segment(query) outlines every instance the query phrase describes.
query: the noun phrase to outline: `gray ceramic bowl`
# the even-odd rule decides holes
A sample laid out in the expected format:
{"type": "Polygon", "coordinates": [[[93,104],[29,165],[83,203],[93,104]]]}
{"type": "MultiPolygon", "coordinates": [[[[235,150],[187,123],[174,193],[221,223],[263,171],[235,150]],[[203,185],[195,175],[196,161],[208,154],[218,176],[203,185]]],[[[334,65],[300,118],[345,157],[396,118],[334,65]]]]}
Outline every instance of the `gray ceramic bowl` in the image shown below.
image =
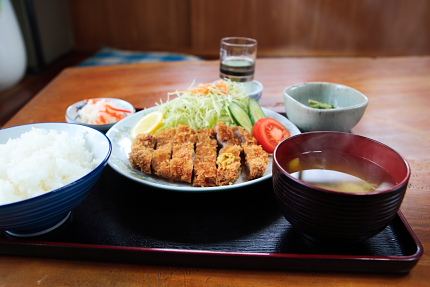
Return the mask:
{"type": "Polygon", "coordinates": [[[363,115],[368,104],[368,98],[361,92],[353,88],[340,84],[324,82],[307,82],[287,87],[284,92],[284,103],[287,117],[302,131],[333,131],[348,132],[359,122],[363,115]],[[329,104],[334,105],[335,109],[321,109],[311,108],[308,103],[310,99],[329,104]]]}

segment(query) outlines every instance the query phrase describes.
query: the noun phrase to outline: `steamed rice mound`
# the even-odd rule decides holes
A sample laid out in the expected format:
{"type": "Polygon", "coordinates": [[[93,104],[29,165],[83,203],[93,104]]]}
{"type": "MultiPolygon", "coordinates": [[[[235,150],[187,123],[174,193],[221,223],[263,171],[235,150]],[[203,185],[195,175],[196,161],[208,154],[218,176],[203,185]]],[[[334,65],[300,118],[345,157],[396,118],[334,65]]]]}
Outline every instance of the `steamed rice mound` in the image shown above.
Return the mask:
{"type": "Polygon", "coordinates": [[[48,131],[44,129],[34,128],[32,130],[21,135],[21,137],[16,139],[9,139],[6,144],[0,144],[0,205],[14,202],[40,195],[66,185],[78,179],[88,173],[95,168],[96,164],[93,154],[87,148],[83,132],[77,134],[72,136],[67,132],[64,131],[60,133],[54,130],[48,131]]]}

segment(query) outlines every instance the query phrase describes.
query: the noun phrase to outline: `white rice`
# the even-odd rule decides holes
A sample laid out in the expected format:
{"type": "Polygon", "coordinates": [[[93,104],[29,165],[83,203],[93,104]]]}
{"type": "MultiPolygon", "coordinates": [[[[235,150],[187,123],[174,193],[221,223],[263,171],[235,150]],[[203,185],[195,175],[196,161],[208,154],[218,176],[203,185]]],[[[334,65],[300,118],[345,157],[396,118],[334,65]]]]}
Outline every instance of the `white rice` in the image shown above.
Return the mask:
{"type": "Polygon", "coordinates": [[[80,178],[95,168],[96,164],[93,154],[87,148],[83,131],[72,136],[67,132],[58,132],[54,130],[46,131],[48,130],[37,128],[32,128],[32,130],[21,135],[21,137],[16,139],[9,139],[6,144],[0,144],[0,205],[14,202],[40,195],[56,189],[68,184],[80,178]]]}

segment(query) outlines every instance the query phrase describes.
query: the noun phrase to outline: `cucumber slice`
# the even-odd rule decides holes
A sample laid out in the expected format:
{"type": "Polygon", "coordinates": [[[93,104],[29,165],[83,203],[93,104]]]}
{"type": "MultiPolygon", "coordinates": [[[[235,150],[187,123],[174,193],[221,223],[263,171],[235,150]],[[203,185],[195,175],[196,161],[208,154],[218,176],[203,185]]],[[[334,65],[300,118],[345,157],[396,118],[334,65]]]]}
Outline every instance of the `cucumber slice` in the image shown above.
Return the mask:
{"type": "Polygon", "coordinates": [[[252,98],[249,98],[249,115],[252,125],[256,125],[255,124],[258,120],[262,118],[266,118],[266,116],[264,112],[256,99],[252,98]]]}
{"type": "Polygon", "coordinates": [[[252,123],[248,114],[238,103],[233,101],[234,102],[231,102],[228,108],[234,120],[238,125],[243,127],[246,130],[251,133],[252,133],[253,124],[252,123]]]}

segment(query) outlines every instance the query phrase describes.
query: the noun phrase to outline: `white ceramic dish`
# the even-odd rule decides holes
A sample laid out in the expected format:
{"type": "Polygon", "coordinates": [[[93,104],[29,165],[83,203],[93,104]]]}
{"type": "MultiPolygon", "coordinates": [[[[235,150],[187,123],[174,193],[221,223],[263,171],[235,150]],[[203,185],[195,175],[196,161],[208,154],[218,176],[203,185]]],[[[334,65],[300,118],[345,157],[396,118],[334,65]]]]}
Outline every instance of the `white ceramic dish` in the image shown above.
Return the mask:
{"type": "MultiPolygon", "coordinates": [[[[272,176],[272,160],[271,155],[267,170],[263,177],[249,181],[241,177],[235,184],[227,186],[207,187],[194,187],[187,183],[177,183],[168,181],[156,176],[147,174],[132,168],[130,164],[128,155],[131,150],[132,139],[130,135],[133,127],[138,121],[141,118],[148,113],[158,109],[158,107],[153,107],[148,109],[138,112],[114,125],[106,134],[112,143],[112,153],[108,163],[113,169],[122,175],[140,183],[157,188],[185,192],[211,192],[242,187],[262,181],[272,176]]],[[[301,133],[298,128],[286,118],[279,114],[270,110],[262,108],[266,115],[276,119],[289,129],[292,135],[301,133]]]]}
{"type": "MultiPolygon", "coordinates": [[[[262,95],[264,88],[263,84],[261,82],[254,80],[252,81],[244,82],[240,82],[246,90],[249,96],[259,101],[262,96],[262,95]]],[[[217,80],[212,83],[215,83],[219,81],[220,80],[217,80]]]]}
{"type": "Polygon", "coordinates": [[[353,127],[360,121],[368,105],[368,98],[362,93],[354,88],[339,84],[326,82],[307,82],[287,87],[284,91],[284,103],[287,117],[299,128],[304,132],[313,131],[331,131],[350,132],[353,127]],[[331,109],[317,109],[309,107],[308,101],[310,99],[330,104],[332,104],[337,108],[331,109]]]}
{"type": "MultiPolygon", "coordinates": [[[[93,124],[87,124],[80,121],[78,112],[86,103],[85,99],[69,106],[66,112],[66,121],[69,123],[74,123],[84,125],[93,128],[105,133],[116,123],[106,124],[99,124],[101,125],[93,124]]],[[[120,99],[112,98],[102,98],[111,102],[117,107],[122,109],[131,111],[131,113],[125,113],[126,118],[127,117],[135,113],[135,109],[132,104],[126,101],[120,99]]]]}
{"type": "Polygon", "coordinates": [[[244,83],[244,86],[247,90],[249,94],[249,96],[257,100],[258,102],[262,95],[264,87],[262,83],[258,81],[254,80],[253,81],[247,82],[244,83]]]}

